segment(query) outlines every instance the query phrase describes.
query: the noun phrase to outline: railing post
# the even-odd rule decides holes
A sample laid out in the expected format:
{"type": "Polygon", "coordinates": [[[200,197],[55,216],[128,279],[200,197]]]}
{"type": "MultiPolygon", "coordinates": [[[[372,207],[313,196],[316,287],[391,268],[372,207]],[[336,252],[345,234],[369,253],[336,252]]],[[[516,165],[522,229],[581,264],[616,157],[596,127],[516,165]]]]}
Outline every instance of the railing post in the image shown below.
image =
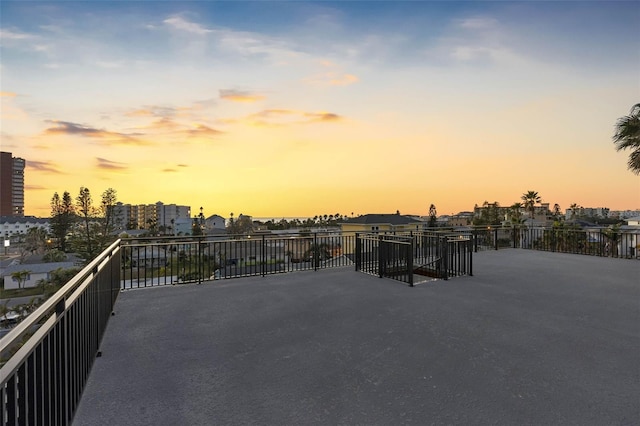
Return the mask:
{"type": "Polygon", "coordinates": [[[385,249],[383,245],[383,239],[382,235],[378,235],[378,274],[381,279],[383,276],[383,269],[384,261],[387,260],[382,258],[385,256],[384,250],[385,252],[385,249]]]}
{"type": "Polygon", "coordinates": [[[473,276],[473,256],[472,243],[473,242],[469,241],[466,246],[467,246],[467,250],[469,258],[469,276],[473,276]]]}
{"type": "Polygon", "coordinates": [[[261,269],[262,276],[264,277],[266,273],[265,271],[266,267],[266,257],[265,253],[266,251],[265,236],[263,233],[262,238],[261,245],[262,249],[261,250],[262,254],[261,269]]]}
{"type": "Polygon", "coordinates": [[[411,238],[408,252],[407,265],[409,282],[409,286],[412,287],[414,286],[413,262],[414,250],[414,243],[413,238],[411,238]]]}
{"type": "Polygon", "coordinates": [[[495,250],[498,250],[498,228],[494,228],[494,240],[495,250]]]}
{"type": "Polygon", "coordinates": [[[319,248],[317,242],[317,232],[314,232],[313,244],[312,247],[312,256],[314,267],[314,271],[318,271],[319,257],[319,248]]]}
{"type": "Polygon", "coordinates": [[[478,248],[478,238],[477,231],[478,230],[474,229],[472,231],[472,236],[474,248],[474,250],[477,254],[478,248]]]}
{"type": "Polygon", "coordinates": [[[441,237],[440,245],[441,244],[442,246],[440,252],[441,252],[442,270],[443,279],[448,281],[448,270],[449,266],[448,261],[448,243],[447,238],[448,237],[445,236],[441,237]]]}
{"type": "Polygon", "coordinates": [[[355,236],[355,270],[360,272],[361,268],[361,248],[362,250],[361,243],[362,245],[359,235],[356,231],[355,236]]]}

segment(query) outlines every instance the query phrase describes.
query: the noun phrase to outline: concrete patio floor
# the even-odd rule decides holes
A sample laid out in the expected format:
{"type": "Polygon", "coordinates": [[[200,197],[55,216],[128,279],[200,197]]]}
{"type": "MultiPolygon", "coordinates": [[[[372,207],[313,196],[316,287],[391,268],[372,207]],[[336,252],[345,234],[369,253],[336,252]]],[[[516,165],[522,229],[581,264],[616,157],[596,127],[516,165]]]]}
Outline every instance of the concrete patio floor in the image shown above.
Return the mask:
{"type": "Polygon", "coordinates": [[[126,291],[120,295],[102,343],[102,357],[96,359],[73,425],[447,425],[640,425],[640,265],[638,261],[512,249],[482,252],[474,256],[474,276],[427,283],[412,288],[391,280],[373,277],[345,268],[126,291]]]}

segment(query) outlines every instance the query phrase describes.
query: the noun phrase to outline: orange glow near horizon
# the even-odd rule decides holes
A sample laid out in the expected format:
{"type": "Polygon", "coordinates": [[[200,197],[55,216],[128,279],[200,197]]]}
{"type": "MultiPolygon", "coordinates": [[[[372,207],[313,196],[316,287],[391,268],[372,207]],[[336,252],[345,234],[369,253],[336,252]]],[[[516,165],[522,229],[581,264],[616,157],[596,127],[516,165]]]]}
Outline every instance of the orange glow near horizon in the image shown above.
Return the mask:
{"type": "Polygon", "coordinates": [[[612,140],[615,122],[639,100],[637,58],[628,52],[638,50],[634,2],[525,2],[517,3],[377,2],[375,8],[365,2],[149,2],[52,2],[7,2],[2,5],[0,149],[25,159],[25,213],[47,218],[53,192],[77,194],[81,185],[90,189],[96,204],[106,188],[116,189],[119,201],[130,204],[181,204],[211,215],[247,214],[256,217],[303,217],[327,214],[403,213],[426,216],[432,203],[440,215],[468,211],[488,200],[508,207],[532,189],[551,205],[640,209],[640,178],[626,169],[629,152],[616,152],[612,140]],[[117,28],[104,27],[105,20],[124,23],[117,28]]]}

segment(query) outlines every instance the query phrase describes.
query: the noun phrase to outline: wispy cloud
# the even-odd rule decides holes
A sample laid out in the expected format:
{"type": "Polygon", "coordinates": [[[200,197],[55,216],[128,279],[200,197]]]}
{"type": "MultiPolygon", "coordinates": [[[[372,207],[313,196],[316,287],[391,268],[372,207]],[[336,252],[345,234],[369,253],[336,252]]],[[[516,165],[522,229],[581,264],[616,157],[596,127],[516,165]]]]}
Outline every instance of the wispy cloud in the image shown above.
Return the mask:
{"type": "Polygon", "coordinates": [[[216,106],[217,102],[215,99],[211,98],[210,99],[206,99],[198,101],[193,102],[193,109],[196,110],[202,110],[214,107],[216,106]]]}
{"type": "Polygon", "coordinates": [[[321,60],[317,62],[321,66],[322,71],[302,80],[307,84],[323,86],[345,86],[353,84],[359,81],[359,78],[355,75],[342,71],[340,66],[332,61],[325,60],[321,60]]]}
{"type": "Polygon", "coordinates": [[[465,18],[455,19],[450,22],[446,30],[436,43],[424,52],[431,63],[449,65],[461,65],[487,67],[527,67],[532,65],[526,60],[528,53],[520,52],[514,48],[513,34],[509,30],[500,20],[490,16],[470,16],[465,18]]]}
{"type": "Polygon", "coordinates": [[[178,123],[172,119],[167,117],[162,117],[157,120],[153,121],[149,126],[146,126],[147,129],[164,130],[174,130],[178,129],[183,126],[178,123]]]}
{"type": "Polygon", "coordinates": [[[128,169],[127,165],[123,163],[111,161],[100,157],[96,157],[96,167],[103,170],[116,171],[124,171],[128,169]]]}
{"type": "Polygon", "coordinates": [[[146,28],[153,31],[166,30],[171,34],[181,39],[181,53],[196,56],[200,58],[215,51],[217,55],[226,56],[226,55],[240,57],[244,60],[250,58],[267,59],[270,64],[278,66],[289,65],[292,59],[304,56],[303,49],[298,49],[295,43],[288,39],[250,31],[243,31],[217,26],[211,23],[205,23],[197,22],[187,14],[176,14],[169,16],[155,24],[146,25],[146,28]]]}
{"type": "Polygon", "coordinates": [[[14,141],[15,139],[16,138],[12,135],[6,132],[2,131],[0,131],[0,140],[4,143],[6,143],[8,141],[14,141]]]}
{"type": "Polygon", "coordinates": [[[135,109],[137,110],[130,111],[125,114],[126,116],[133,117],[150,117],[155,115],[153,111],[149,109],[135,109]]]}
{"type": "Polygon", "coordinates": [[[2,107],[2,120],[24,120],[28,118],[28,114],[21,108],[17,106],[17,102],[18,95],[13,92],[4,91],[0,93],[0,100],[2,107]]]}
{"type": "Polygon", "coordinates": [[[179,169],[187,168],[189,166],[185,164],[177,164],[176,167],[168,167],[161,170],[162,172],[169,173],[174,173],[179,172],[179,169]]]}
{"type": "Polygon", "coordinates": [[[46,122],[55,125],[44,130],[44,135],[72,135],[85,137],[99,140],[101,144],[110,145],[120,144],[125,145],[149,145],[150,142],[143,140],[138,137],[143,135],[139,133],[128,134],[99,129],[84,125],[71,122],[55,120],[47,120],[46,122]]]}
{"type": "Polygon", "coordinates": [[[252,103],[266,99],[266,96],[256,93],[233,89],[225,89],[219,91],[220,98],[226,100],[243,103],[252,103]]]}
{"type": "Polygon", "coordinates": [[[50,188],[44,186],[38,185],[33,185],[25,184],[24,187],[24,189],[28,191],[43,190],[49,190],[50,188]]]}
{"type": "Polygon", "coordinates": [[[355,83],[359,81],[358,77],[352,74],[342,73],[332,71],[314,75],[303,80],[305,82],[309,84],[315,85],[334,86],[347,86],[355,83]]]}
{"type": "Polygon", "coordinates": [[[319,113],[305,113],[304,116],[309,118],[310,122],[334,122],[342,120],[342,117],[336,114],[332,113],[321,112],[319,113]]]}
{"type": "Polygon", "coordinates": [[[338,122],[343,120],[343,117],[335,113],[323,112],[308,112],[285,109],[268,109],[250,115],[238,121],[257,127],[277,127],[289,125],[302,125],[326,122],[338,122]]]}
{"type": "Polygon", "coordinates": [[[24,40],[33,39],[34,35],[22,32],[6,29],[0,29],[0,42],[4,40],[24,40]]]}
{"type": "Polygon", "coordinates": [[[165,119],[172,119],[176,117],[192,118],[193,114],[212,108],[216,105],[216,100],[212,98],[196,101],[195,101],[189,106],[177,106],[149,105],[145,105],[140,108],[131,110],[125,113],[125,116],[134,118],[145,117],[157,117],[165,119]]]}
{"type": "Polygon", "coordinates": [[[64,174],[58,168],[56,164],[50,161],[43,161],[27,160],[25,165],[27,169],[42,172],[57,174],[64,174]]]}
{"type": "Polygon", "coordinates": [[[297,50],[287,41],[273,37],[253,32],[239,31],[227,29],[216,29],[213,34],[218,45],[222,50],[244,56],[265,56],[271,58],[274,63],[282,65],[287,64],[289,60],[300,56],[302,53],[297,50]]]}
{"type": "Polygon", "coordinates": [[[478,30],[484,30],[493,29],[497,27],[498,22],[495,18],[483,16],[477,16],[473,17],[469,17],[462,19],[456,20],[455,24],[461,28],[467,29],[478,30]]]}
{"type": "Polygon", "coordinates": [[[174,117],[177,113],[178,109],[174,107],[161,106],[153,105],[149,105],[127,112],[125,115],[132,117],[174,117]]]}
{"type": "Polygon", "coordinates": [[[163,23],[171,28],[176,30],[198,35],[205,35],[212,32],[212,30],[208,29],[200,24],[193,22],[189,21],[181,16],[174,16],[164,20],[163,23]]]}
{"type": "Polygon", "coordinates": [[[97,65],[102,68],[111,69],[115,69],[122,68],[126,65],[122,62],[118,61],[97,61],[96,64],[97,65]]]}
{"type": "Polygon", "coordinates": [[[217,136],[223,134],[224,132],[217,130],[202,124],[197,124],[191,129],[182,131],[189,136],[194,137],[213,136],[217,136]]]}

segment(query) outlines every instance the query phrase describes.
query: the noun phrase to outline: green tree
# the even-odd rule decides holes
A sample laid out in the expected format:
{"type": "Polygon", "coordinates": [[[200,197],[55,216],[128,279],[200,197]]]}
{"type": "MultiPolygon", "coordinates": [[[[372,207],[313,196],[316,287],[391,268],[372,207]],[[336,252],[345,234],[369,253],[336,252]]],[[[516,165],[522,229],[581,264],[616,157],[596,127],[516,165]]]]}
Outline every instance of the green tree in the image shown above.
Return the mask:
{"type": "Polygon", "coordinates": [[[475,215],[473,221],[473,225],[497,225],[501,224],[502,220],[501,213],[502,209],[497,201],[490,203],[488,201],[484,201],[482,208],[478,207],[477,204],[474,208],[475,215]]]}
{"type": "Polygon", "coordinates": [[[315,267],[320,267],[320,260],[326,260],[332,257],[329,245],[325,243],[315,244],[315,243],[310,245],[309,249],[305,253],[305,258],[312,260],[315,267]]]}
{"type": "Polygon", "coordinates": [[[57,246],[63,251],[66,251],[66,238],[76,219],[75,211],[71,196],[66,190],[61,199],[57,192],[53,195],[51,202],[51,213],[50,226],[52,234],[57,242],[57,246]]]}
{"type": "Polygon", "coordinates": [[[431,204],[429,208],[429,219],[428,226],[431,227],[436,227],[437,221],[437,212],[435,204],[431,204]]]}
{"type": "Polygon", "coordinates": [[[615,133],[613,137],[613,141],[617,151],[629,149],[631,151],[628,162],[628,169],[632,171],[636,175],[640,174],[640,102],[632,107],[629,115],[619,118],[615,126],[615,133]]]}
{"type": "Polygon", "coordinates": [[[67,256],[66,255],[63,251],[57,249],[53,249],[46,252],[43,257],[42,260],[47,263],[52,262],[61,262],[65,260],[67,256]]]}
{"type": "Polygon", "coordinates": [[[192,222],[192,235],[194,236],[198,236],[203,234],[202,226],[198,217],[193,217],[192,222]]]}
{"type": "Polygon", "coordinates": [[[115,239],[113,232],[115,228],[114,215],[114,209],[116,202],[116,191],[111,188],[107,189],[102,195],[100,205],[97,209],[94,205],[92,197],[89,189],[85,187],[81,187],[75,203],[76,211],[80,217],[82,225],[82,230],[74,235],[73,239],[74,249],[78,254],[86,260],[92,259],[111,242],[115,239]]]}
{"type": "Polygon", "coordinates": [[[508,212],[510,220],[513,225],[516,225],[522,223],[521,212],[522,205],[520,202],[516,202],[509,207],[509,212],[508,212]]]}
{"type": "Polygon", "coordinates": [[[610,255],[616,257],[618,256],[618,244],[621,236],[620,229],[620,224],[610,225],[606,230],[605,228],[604,234],[608,240],[605,246],[605,255],[608,256],[610,255]]]}
{"type": "Polygon", "coordinates": [[[235,233],[240,234],[250,234],[253,230],[253,223],[250,217],[240,214],[238,218],[235,223],[236,231],[235,233]]]}
{"type": "Polygon", "coordinates": [[[115,229],[117,220],[115,207],[117,202],[117,191],[112,188],[108,188],[102,193],[101,198],[100,212],[102,217],[102,234],[108,241],[108,237],[115,229]]]}
{"type": "Polygon", "coordinates": [[[55,270],[50,272],[48,279],[43,279],[38,281],[38,285],[42,286],[45,299],[49,297],[54,294],[72,278],[80,272],[82,268],[76,267],[71,268],[59,268],[55,270]]]}
{"type": "Polygon", "coordinates": [[[235,229],[234,216],[233,212],[231,212],[229,222],[226,229],[228,234],[235,234],[235,229]]]}
{"type": "Polygon", "coordinates": [[[18,271],[11,274],[12,279],[14,279],[18,284],[18,288],[20,289],[29,277],[29,276],[31,272],[28,270],[20,270],[22,271],[18,271]]]}
{"type": "Polygon", "coordinates": [[[573,220],[577,217],[578,213],[578,211],[581,207],[578,204],[574,203],[570,205],[571,215],[571,219],[573,220]]]}
{"type": "Polygon", "coordinates": [[[81,187],[78,195],[76,198],[76,208],[78,213],[81,217],[83,224],[84,231],[84,236],[83,240],[84,250],[82,250],[82,254],[86,255],[86,259],[91,259],[95,254],[94,244],[92,242],[91,223],[95,213],[91,194],[89,188],[81,187]]]}
{"type": "Polygon", "coordinates": [[[43,253],[46,247],[47,238],[47,234],[45,229],[40,227],[35,227],[29,229],[25,237],[25,245],[27,249],[33,253],[34,252],[43,253]]]}
{"type": "Polygon", "coordinates": [[[539,204],[541,202],[541,198],[538,194],[538,192],[529,190],[521,196],[522,201],[523,199],[523,204],[526,210],[530,211],[530,217],[534,219],[535,209],[535,204],[539,204]]]}

